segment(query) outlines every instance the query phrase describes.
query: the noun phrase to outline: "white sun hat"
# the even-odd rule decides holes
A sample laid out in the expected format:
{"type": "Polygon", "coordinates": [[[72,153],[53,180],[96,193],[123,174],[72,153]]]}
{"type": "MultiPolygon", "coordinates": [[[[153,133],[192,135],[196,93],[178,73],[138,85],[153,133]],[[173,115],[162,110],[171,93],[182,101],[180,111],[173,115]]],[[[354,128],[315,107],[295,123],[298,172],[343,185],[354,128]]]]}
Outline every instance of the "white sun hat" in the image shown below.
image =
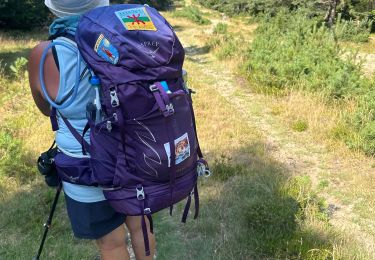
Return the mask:
{"type": "Polygon", "coordinates": [[[50,11],[58,17],[77,15],[81,14],[87,11],[96,7],[103,6],[108,6],[109,4],[109,0],[45,0],[45,4],[50,10],[50,11]]]}

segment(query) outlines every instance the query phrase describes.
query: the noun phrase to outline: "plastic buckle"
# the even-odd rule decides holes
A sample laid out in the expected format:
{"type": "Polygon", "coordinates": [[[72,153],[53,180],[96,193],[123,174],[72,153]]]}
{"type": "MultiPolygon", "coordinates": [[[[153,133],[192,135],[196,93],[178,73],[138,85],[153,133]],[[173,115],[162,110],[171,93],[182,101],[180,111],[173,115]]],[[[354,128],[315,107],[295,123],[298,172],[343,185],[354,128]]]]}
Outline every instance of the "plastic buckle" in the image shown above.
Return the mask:
{"type": "Polygon", "coordinates": [[[171,115],[175,113],[175,112],[174,108],[172,103],[171,103],[167,105],[166,104],[166,108],[170,116],[171,115]]]}
{"type": "Polygon", "coordinates": [[[145,198],[144,190],[143,187],[139,188],[138,187],[136,188],[137,194],[137,199],[140,200],[144,200],[145,198]]]}
{"type": "Polygon", "coordinates": [[[149,208],[145,208],[144,211],[145,216],[146,215],[151,214],[151,209],[149,208]]]}
{"type": "Polygon", "coordinates": [[[106,127],[109,133],[110,132],[112,131],[112,125],[111,121],[108,120],[106,123],[106,127]]]}
{"type": "Polygon", "coordinates": [[[112,107],[118,107],[120,102],[119,101],[116,90],[114,89],[115,90],[111,90],[110,93],[110,102],[112,107]]]}
{"type": "Polygon", "coordinates": [[[154,83],[152,86],[151,84],[149,88],[151,92],[155,92],[159,90],[159,89],[154,83]]]}
{"type": "Polygon", "coordinates": [[[117,113],[113,113],[113,117],[115,122],[119,121],[118,120],[118,118],[117,113]]]}

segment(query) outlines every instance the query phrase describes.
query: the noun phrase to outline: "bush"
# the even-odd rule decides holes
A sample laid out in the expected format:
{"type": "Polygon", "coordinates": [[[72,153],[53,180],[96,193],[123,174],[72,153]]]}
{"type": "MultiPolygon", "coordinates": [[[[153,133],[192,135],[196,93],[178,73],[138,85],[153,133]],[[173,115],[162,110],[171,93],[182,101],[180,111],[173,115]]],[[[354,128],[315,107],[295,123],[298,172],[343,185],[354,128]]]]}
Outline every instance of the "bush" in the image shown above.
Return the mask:
{"type": "Polygon", "coordinates": [[[134,4],[146,4],[159,10],[165,10],[172,6],[173,2],[172,0],[130,0],[126,1],[122,0],[112,0],[111,3],[114,4],[114,3],[121,4],[125,3],[134,4]]]}
{"type": "Polygon", "coordinates": [[[314,11],[312,15],[316,15],[316,13],[322,13],[322,5],[318,2],[314,0],[234,0],[230,1],[224,0],[198,0],[198,2],[204,6],[223,12],[233,16],[240,14],[248,14],[254,16],[266,14],[269,14],[273,16],[277,14],[280,8],[285,8],[289,10],[294,10],[300,8],[308,8],[314,11]]]}
{"type": "Polygon", "coordinates": [[[3,3],[0,3],[0,26],[7,29],[18,29],[27,30],[47,24],[51,17],[48,8],[44,5],[44,1],[34,0],[26,0],[22,1],[16,0],[9,0],[7,1],[3,1],[3,3]]]}
{"type": "Polygon", "coordinates": [[[356,62],[356,55],[347,55],[343,59],[343,52],[338,46],[334,40],[330,31],[326,28],[318,25],[317,21],[306,18],[304,14],[300,12],[293,14],[282,12],[273,18],[265,18],[260,24],[256,33],[256,37],[248,51],[247,62],[244,67],[248,77],[267,87],[284,88],[290,87],[297,88],[303,88],[312,91],[320,91],[333,98],[339,98],[348,97],[359,89],[369,84],[362,77],[360,68],[356,62]]]}
{"type": "Polygon", "coordinates": [[[197,24],[202,25],[210,24],[211,23],[209,19],[204,18],[202,12],[195,6],[188,6],[186,7],[185,7],[181,10],[176,11],[174,14],[175,17],[181,17],[186,18],[192,21],[197,24]]]}
{"type": "Polygon", "coordinates": [[[23,77],[27,77],[27,72],[26,72],[28,60],[27,59],[23,57],[20,57],[16,59],[14,63],[10,66],[10,70],[11,70],[15,77],[20,79],[23,77]]]}
{"type": "Polygon", "coordinates": [[[355,113],[348,116],[346,126],[348,133],[353,132],[357,134],[347,134],[341,135],[349,146],[360,149],[370,155],[375,155],[375,92],[372,87],[373,81],[364,77],[361,71],[361,64],[358,64],[358,58],[355,53],[350,53],[346,50],[342,50],[336,42],[330,30],[320,25],[316,20],[308,19],[303,12],[291,13],[284,11],[272,18],[265,17],[256,31],[256,37],[247,52],[246,61],[242,68],[250,80],[259,84],[263,88],[270,89],[284,89],[291,88],[304,89],[308,91],[322,93],[328,102],[333,99],[350,100],[357,100],[358,106],[355,113]]]}
{"type": "Polygon", "coordinates": [[[368,41],[372,25],[372,22],[366,19],[361,21],[347,20],[349,21],[341,20],[340,17],[339,17],[335,27],[335,31],[337,39],[345,41],[360,42],[366,42],[368,41]]]}

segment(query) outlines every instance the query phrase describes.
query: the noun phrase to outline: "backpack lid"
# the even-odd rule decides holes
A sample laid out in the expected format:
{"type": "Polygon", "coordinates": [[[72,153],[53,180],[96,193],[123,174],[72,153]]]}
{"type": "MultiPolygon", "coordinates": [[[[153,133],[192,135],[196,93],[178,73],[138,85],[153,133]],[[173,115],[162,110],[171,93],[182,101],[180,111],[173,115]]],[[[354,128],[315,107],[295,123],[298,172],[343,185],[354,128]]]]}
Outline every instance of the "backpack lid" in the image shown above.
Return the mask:
{"type": "Polygon", "coordinates": [[[76,37],[76,41],[82,55],[86,62],[92,67],[93,71],[101,77],[105,77],[116,83],[126,83],[127,81],[144,80],[153,80],[175,78],[181,75],[183,61],[184,59],[184,50],[172,28],[162,15],[160,15],[157,10],[148,6],[132,4],[122,4],[96,8],[81,16],[77,30],[76,37]]]}

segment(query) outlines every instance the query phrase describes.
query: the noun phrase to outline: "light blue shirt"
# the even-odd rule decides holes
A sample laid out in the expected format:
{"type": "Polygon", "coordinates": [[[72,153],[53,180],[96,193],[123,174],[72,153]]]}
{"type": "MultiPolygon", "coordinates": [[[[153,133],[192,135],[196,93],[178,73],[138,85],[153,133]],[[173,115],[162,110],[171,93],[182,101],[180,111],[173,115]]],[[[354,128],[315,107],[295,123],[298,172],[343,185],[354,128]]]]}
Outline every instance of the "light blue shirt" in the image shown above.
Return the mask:
{"type": "MultiPolygon", "coordinates": [[[[62,115],[67,118],[73,127],[81,134],[87,122],[86,115],[86,105],[94,100],[95,95],[95,91],[88,81],[89,74],[88,71],[79,84],[77,97],[69,107],[59,110],[62,115]]],[[[76,62],[76,54],[63,46],[57,45],[56,50],[59,65],[60,77],[60,83],[56,101],[59,102],[64,99],[75,84],[76,62]]],[[[56,132],[55,140],[57,145],[61,151],[69,156],[81,158],[86,157],[82,153],[82,149],[81,145],[72,134],[67,127],[57,112],[59,128],[56,132]]],[[[71,198],[77,201],[86,203],[106,200],[101,189],[96,187],[79,185],[63,182],[63,188],[65,193],[71,198]]],[[[65,37],[60,37],[53,41],[62,41],[76,46],[76,43],[65,37]]],[[[85,140],[89,142],[89,131],[85,136],[85,140]]],[[[81,73],[86,66],[82,61],[81,68],[81,73]]]]}

